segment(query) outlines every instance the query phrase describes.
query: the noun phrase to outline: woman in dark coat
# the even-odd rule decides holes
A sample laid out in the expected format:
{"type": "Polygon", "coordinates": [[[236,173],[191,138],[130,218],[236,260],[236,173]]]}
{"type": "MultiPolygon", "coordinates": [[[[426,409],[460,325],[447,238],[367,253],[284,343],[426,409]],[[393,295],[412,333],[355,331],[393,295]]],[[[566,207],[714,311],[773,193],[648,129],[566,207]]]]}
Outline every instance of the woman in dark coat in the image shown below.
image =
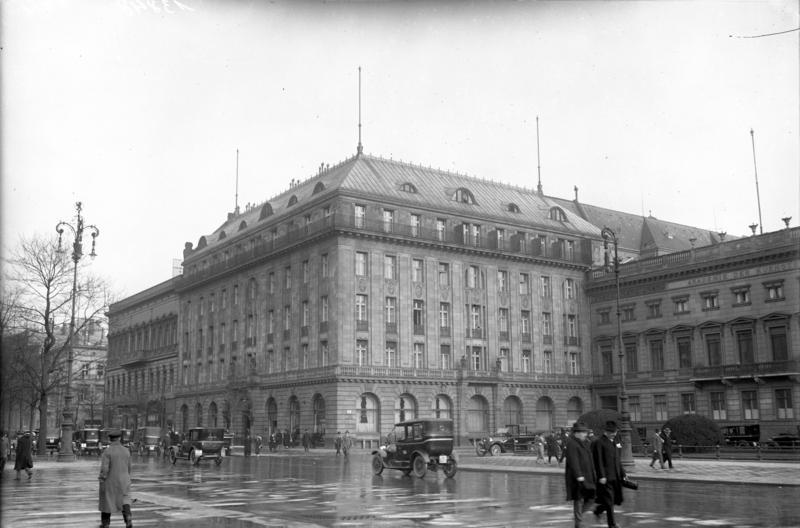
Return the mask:
{"type": "Polygon", "coordinates": [[[576,422],[572,429],[572,435],[566,439],[565,452],[564,456],[566,460],[565,468],[566,490],[567,500],[573,501],[575,528],[584,528],[583,519],[584,512],[588,510],[595,493],[595,470],[590,446],[586,438],[589,430],[583,422],[576,422]]]}
{"type": "Polygon", "coordinates": [[[33,465],[32,454],[32,443],[31,434],[27,432],[17,440],[15,455],[15,462],[16,480],[20,480],[20,471],[26,471],[29,479],[31,478],[33,465]]]}

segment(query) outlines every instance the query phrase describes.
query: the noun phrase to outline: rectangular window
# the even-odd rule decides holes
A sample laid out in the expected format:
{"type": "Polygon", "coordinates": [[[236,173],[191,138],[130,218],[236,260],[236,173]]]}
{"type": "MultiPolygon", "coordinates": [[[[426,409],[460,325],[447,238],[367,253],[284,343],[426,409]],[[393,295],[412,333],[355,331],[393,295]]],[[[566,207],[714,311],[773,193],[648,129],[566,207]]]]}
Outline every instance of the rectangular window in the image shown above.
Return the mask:
{"type": "Polygon", "coordinates": [[[732,288],[731,291],[733,295],[734,299],[734,306],[741,306],[750,304],[750,290],[749,286],[739,286],[741,287],[732,288]]]}
{"type": "Polygon", "coordinates": [[[354,223],[356,228],[365,228],[366,207],[362,205],[355,205],[354,210],[354,223]]]}
{"type": "Polygon", "coordinates": [[[383,214],[383,229],[385,233],[392,233],[394,230],[394,211],[384,209],[383,214]]]}
{"type": "Polygon", "coordinates": [[[530,311],[525,310],[521,310],[520,326],[520,330],[524,340],[526,335],[528,340],[530,340],[531,329],[530,311]]]}
{"type": "Polygon", "coordinates": [[[688,303],[688,297],[680,297],[676,298],[673,298],[674,306],[674,314],[684,314],[689,312],[688,303]]]}
{"type": "Polygon", "coordinates": [[[552,318],[551,313],[547,312],[542,312],[542,330],[543,336],[552,336],[552,318]]]}
{"type": "Polygon", "coordinates": [[[285,284],[285,289],[291,289],[292,283],[291,267],[287,266],[284,270],[285,284]]]}
{"type": "Polygon", "coordinates": [[[439,218],[436,221],[436,225],[437,241],[446,241],[446,220],[439,218]]]}
{"type": "Polygon", "coordinates": [[[237,306],[239,302],[239,295],[238,284],[233,285],[233,294],[232,305],[237,306]]]}
{"type": "Polygon", "coordinates": [[[719,309],[718,294],[715,292],[704,292],[700,294],[702,299],[703,305],[703,311],[715,310],[719,309]]]}
{"type": "Polygon", "coordinates": [[[767,302],[774,301],[784,300],[783,281],[774,281],[776,282],[764,283],[763,284],[766,290],[767,302]]]}
{"type": "Polygon", "coordinates": [[[301,368],[304,369],[308,369],[309,367],[309,363],[308,359],[309,349],[308,344],[303,343],[301,347],[301,368]]]}
{"type": "Polygon", "coordinates": [[[414,237],[419,237],[420,233],[421,221],[421,216],[418,214],[411,214],[411,235],[414,237]]]}
{"type": "Polygon", "coordinates": [[[757,391],[741,391],[742,401],[742,406],[744,418],[746,420],[759,420],[759,408],[757,391]]]}
{"type": "Polygon", "coordinates": [[[198,314],[201,318],[204,314],[204,300],[201,296],[198,305],[198,314]]]}
{"type": "Polygon", "coordinates": [[[527,273],[520,273],[519,288],[519,295],[526,295],[530,293],[530,275],[527,273]]]}
{"type": "Polygon", "coordinates": [[[367,252],[356,252],[355,257],[355,272],[356,276],[366,276],[368,273],[367,256],[367,252]]]}
{"type": "Polygon", "coordinates": [[[210,296],[209,303],[209,312],[214,314],[215,310],[215,295],[213,292],[210,296]]]}
{"type": "Polygon", "coordinates": [[[414,334],[417,335],[424,335],[424,302],[420,300],[414,300],[412,310],[412,319],[414,334]]]}
{"type": "Polygon", "coordinates": [[[786,388],[786,389],[775,389],[776,413],[778,419],[794,419],[793,406],[790,389],[786,388]]]}
{"type": "Polygon", "coordinates": [[[603,375],[607,376],[611,376],[614,372],[613,361],[613,349],[609,346],[603,346],[600,350],[600,354],[602,366],[602,371],[603,375]]]}
{"type": "Polygon", "coordinates": [[[753,364],[754,362],[753,335],[752,330],[745,330],[736,332],[736,338],[739,355],[740,364],[753,364]]]}
{"type": "Polygon", "coordinates": [[[329,350],[327,341],[322,341],[320,344],[320,351],[319,366],[323,367],[329,365],[329,350]]]}
{"type": "Polygon", "coordinates": [[[694,393],[682,393],[681,396],[682,414],[696,414],[695,401],[695,397],[694,393]]]}
{"type": "Polygon", "coordinates": [[[291,329],[291,306],[287,304],[284,308],[284,331],[290,331],[291,329]]]}
{"type": "Polygon", "coordinates": [[[386,342],[386,366],[391,367],[398,367],[397,346],[397,342],[386,342]]]}
{"type": "Polygon", "coordinates": [[[304,284],[308,283],[310,279],[310,268],[309,261],[305,259],[302,263],[302,280],[304,284]]]}
{"type": "Polygon", "coordinates": [[[441,344],[440,347],[440,361],[442,369],[452,369],[452,362],[451,349],[449,344],[441,344]]]}
{"type": "Polygon", "coordinates": [[[478,338],[482,338],[481,323],[481,305],[470,305],[470,323],[471,337],[478,338]]]}
{"type": "Polygon", "coordinates": [[[788,360],[787,331],[786,326],[780,327],[769,327],[769,336],[772,355],[772,361],[784,361],[788,360]]]}
{"type": "Polygon", "coordinates": [[[651,359],[651,370],[654,371],[659,372],[664,370],[664,362],[663,345],[663,341],[659,340],[650,340],[649,343],[651,359]]]}
{"type": "Polygon", "coordinates": [[[356,340],[356,362],[358,366],[365,366],[369,365],[368,340],[356,340]]]}
{"type": "Polygon", "coordinates": [[[677,345],[679,364],[679,369],[687,369],[692,368],[693,361],[692,363],[691,337],[679,337],[677,340],[677,345]]]}
{"type": "Polygon", "coordinates": [[[500,348],[498,358],[499,364],[498,364],[500,372],[507,372],[511,371],[510,366],[510,350],[507,348],[500,348]]]}
{"type": "Polygon", "coordinates": [[[413,368],[418,369],[424,368],[424,343],[414,343],[412,355],[412,364],[413,368]]]}
{"type": "Polygon", "coordinates": [[[630,418],[631,422],[641,422],[641,407],[640,398],[637,394],[636,396],[629,396],[629,404],[630,418]]]}
{"type": "Polygon", "coordinates": [[[444,287],[449,286],[450,282],[449,277],[449,263],[438,262],[438,278],[440,287],[444,287]]]}
{"type": "Polygon", "coordinates": [[[577,316],[573,314],[567,314],[567,335],[570,339],[568,344],[577,344],[577,316]]]}
{"type": "Polygon", "coordinates": [[[497,248],[500,249],[504,249],[505,245],[505,230],[501,228],[497,228],[496,230],[497,248]]]}
{"type": "Polygon", "coordinates": [[[610,310],[608,309],[603,309],[598,311],[599,319],[599,324],[610,324],[610,310]]]}
{"type": "Polygon", "coordinates": [[[238,320],[233,320],[231,327],[231,349],[236,350],[238,342],[239,332],[239,327],[238,320]]]}
{"type": "Polygon", "coordinates": [[[722,352],[721,347],[720,334],[707,334],[705,337],[708,356],[708,366],[717,366],[722,365],[722,352]]]}
{"type": "Polygon", "coordinates": [[[221,305],[221,309],[223,309],[223,310],[227,308],[227,290],[223,289],[221,293],[221,300],[220,298],[221,305]]]}
{"type": "Polygon", "coordinates": [[[272,334],[274,333],[275,323],[274,310],[270,310],[268,311],[267,320],[267,334],[272,334]]]}
{"type": "Polygon", "coordinates": [[[268,275],[268,290],[269,294],[275,294],[275,276],[274,272],[270,272],[268,275]]]}
{"type": "Polygon", "coordinates": [[[499,308],[499,318],[498,325],[499,323],[500,340],[508,340],[509,336],[509,310],[506,308],[499,308]]]}
{"type": "Polygon", "coordinates": [[[662,316],[661,309],[661,301],[650,301],[646,303],[647,309],[647,319],[659,318],[662,316]]]}
{"type": "Polygon", "coordinates": [[[392,255],[384,255],[384,278],[387,279],[393,280],[396,278],[397,270],[397,261],[396,256],[392,255]]]}
{"type": "Polygon", "coordinates": [[[291,368],[292,361],[291,358],[291,347],[284,347],[282,357],[280,358],[281,366],[280,364],[281,371],[286,371],[291,368]]]}
{"type": "Polygon", "coordinates": [[[306,214],[308,215],[304,215],[304,234],[308,234],[310,225],[311,225],[312,219],[311,214],[306,214]]]}
{"type": "Polygon", "coordinates": [[[717,420],[727,420],[727,414],[725,396],[725,392],[710,392],[710,403],[712,414],[712,419],[717,420]]]}
{"type": "Polygon", "coordinates": [[[386,297],[385,302],[385,321],[387,325],[387,330],[389,329],[389,325],[393,325],[394,332],[398,331],[396,327],[397,319],[396,315],[397,307],[397,299],[394,297],[386,297]]]}
{"type": "Polygon", "coordinates": [[[506,292],[508,288],[508,271],[504,270],[499,270],[497,275],[498,287],[499,292],[506,292]]]}
{"type": "Polygon", "coordinates": [[[476,247],[481,247],[481,226],[477,224],[472,224],[471,228],[472,232],[471,231],[472,237],[472,245],[476,247]]]}
{"type": "Polygon", "coordinates": [[[440,328],[445,328],[450,329],[450,304],[444,302],[440,304],[439,316],[440,328]]]}
{"type": "Polygon", "coordinates": [[[472,370],[483,370],[482,348],[478,346],[466,347],[471,350],[470,355],[470,363],[472,370]]]}
{"type": "Polygon", "coordinates": [[[367,296],[362,294],[356,294],[356,321],[360,321],[367,322],[367,296]]]}
{"type": "Polygon", "coordinates": [[[654,395],[654,402],[655,420],[663,422],[667,420],[668,418],[667,400],[666,395],[654,395]]]}
{"type": "Polygon", "coordinates": [[[569,239],[566,243],[566,259],[572,261],[576,260],[575,259],[575,242],[569,239]]]}
{"type": "Polygon", "coordinates": [[[636,342],[625,342],[624,345],[626,365],[627,372],[638,372],[638,353],[637,349],[636,342]]]}
{"type": "Polygon", "coordinates": [[[543,372],[546,374],[550,374],[554,373],[553,370],[553,366],[552,351],[546,349],[543,354],[543,372]]]}
{"type": "Polygon", "coordinates": [[[568,374],[573,375],[578,375],[580,372],[579,366],[580,364],[579,357],[579,353],[575,352],[569,352],[568,357],[568,361],[567,366],[568,370],[568,374]]]}
{"type": "Polygon", "coordinates": [[[548,276],[542,276],[540,280],[541,282],[541,296],[544,298],[552,298],[552,293],[551,278],[548,276]]]}
{"type": "Polygon", "coordinates": [[[310,316],[309,305],[308,301],[302,301],[302,319],[301,326],[306,327],[310,326],[310,316]]]}
{"type": "Polygon", "coordinates": [[[328,262],[328,254],[326,253],[321,255],[321,275],[323,278],[328,277],[329,273],[328,262]]]}
{"type": "Polygon", "coordinates": [[[328,296],[322,296],[320,300],[320,322],[327,322],[329,317],[329,309],[328,296]]]}
{"type": "Polygon", "coordinates": [[[631,321],[635,320],[635,305],[629,305],[621,307],[621,317],[623,322],[631,321]]]}
{"type": "Polygon", "coordinates": [[[424,282],[424,264],[422,259],[412,259],[412,282],[424,282]]]}
{"type": "Polygon", "coordinates": [[[521,358],[521,367],[523,373],[531,373],[532,356],[531,351],[526,349],[522,351],[521,358]]]}
{"type": "Polygon", "coordinates": [[[574,299],[576,294],[575,287],[575,281],[569,278],[564,280],[564,287],[565,295],[566,299],[574,299]]]}

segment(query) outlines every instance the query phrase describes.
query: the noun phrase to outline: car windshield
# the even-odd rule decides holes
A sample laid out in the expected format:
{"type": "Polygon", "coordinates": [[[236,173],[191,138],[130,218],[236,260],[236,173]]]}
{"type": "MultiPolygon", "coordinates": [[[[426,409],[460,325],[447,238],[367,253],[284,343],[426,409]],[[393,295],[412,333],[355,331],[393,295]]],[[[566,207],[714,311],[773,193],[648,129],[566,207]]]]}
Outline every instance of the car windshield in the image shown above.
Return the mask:
{"type": "Polygon", "coordinates": [[[96,430],[86,430],[85,432],[85,436],[87,440],[97,440],[98,438],[98,431],[96,430]]]}
{"type": "Polygon", "coordinates": [[[195,439],[200,440],[219,441],[223,440],[223,429],[201,429],[195,431],[195,435],[193,435],[195,439]]]}

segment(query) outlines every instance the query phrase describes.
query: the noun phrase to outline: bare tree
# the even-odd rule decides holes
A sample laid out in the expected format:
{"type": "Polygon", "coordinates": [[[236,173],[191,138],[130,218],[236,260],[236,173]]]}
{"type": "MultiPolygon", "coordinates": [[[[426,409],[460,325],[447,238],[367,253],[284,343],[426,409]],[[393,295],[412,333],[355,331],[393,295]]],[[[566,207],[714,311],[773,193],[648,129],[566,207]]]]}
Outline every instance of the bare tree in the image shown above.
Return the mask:
{"type": "MultiPolygon", "coordinates": [[[[62,332],[70,326],[73,277],[73,264],[68,253],[59,252],[56,237],[36,236],[31,238],[22,238],[10,260],[9,279],[19,289],[20,321],[39,346],[35,351],[19,355],[14,362],[14,373],[37,397],[38,402],[40,438],[47,438],[47,417],[50,400],[68,380],[68,374],[65,364],[74,337],[90,322],[102,319],[108,303],[108,289],[100,278],[91,276],[79,268],[79,278],[75,293],[75,323],[74,332],[62,332]]],[[[45,454],[45,442],[39,442],[39,454],[45,454]]]]}

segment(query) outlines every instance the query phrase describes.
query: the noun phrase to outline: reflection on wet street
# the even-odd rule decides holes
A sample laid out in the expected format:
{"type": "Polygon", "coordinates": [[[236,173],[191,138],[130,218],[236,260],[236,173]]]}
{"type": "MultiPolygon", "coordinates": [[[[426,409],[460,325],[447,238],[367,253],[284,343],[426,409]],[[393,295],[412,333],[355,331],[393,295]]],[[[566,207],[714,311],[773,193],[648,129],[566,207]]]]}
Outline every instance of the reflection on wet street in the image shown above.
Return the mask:
{"type": "MultiPolygon", "coordinates": [[[[368,455],[358,453],[348,459],[317,450],[306,456],[298,450],[248,458],[240,457],[227,458],[219,468],[210,462],[195,466],[180,460],[174,465],[164,460],[134,457],[134,526],[180,526],[234,528],[265,526],[387,527],[436,526],[483,527],[571,527],[571,504],[565,501],[563,477],[543,474],[459,471],[453,480],[433,472],[421,479],[387,469],[380,478],[371,474],[368,455]]],[[[781,527],[800,526],[800,516],[793,506],[800,497],[799,488],[650,480],[641,482],[640,491],[627,493],[618,521],[622,527],[781,527]]],[[[13,481],[6,472],[3,484],[3,526],[94,526],[100,524],[97,512],[97,460],[82,459],[74,464],[50,465],[39,470],[33,482],[13,481]]],[[[589,526],[605,526],[592,518],[589,526]]],[[[111,525],[122,525],[119,515],[111,525]]]]}

